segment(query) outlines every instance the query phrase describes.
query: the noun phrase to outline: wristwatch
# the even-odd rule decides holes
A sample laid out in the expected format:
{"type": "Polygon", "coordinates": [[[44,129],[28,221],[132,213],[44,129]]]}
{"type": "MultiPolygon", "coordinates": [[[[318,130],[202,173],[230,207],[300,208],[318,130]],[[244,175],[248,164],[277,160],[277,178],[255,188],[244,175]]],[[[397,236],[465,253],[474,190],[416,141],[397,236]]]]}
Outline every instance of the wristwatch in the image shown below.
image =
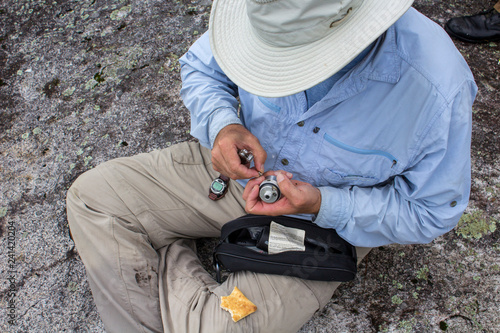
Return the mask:
{"type": "Polygon", "coordinates": [[[225,195],[227,191],[229,186],[229,182],[230,178],[221,174],[217,178],[213,180],[209,190],[209,194],[208,196],[210,199],[215,201],[221,199],[225,195]]]}

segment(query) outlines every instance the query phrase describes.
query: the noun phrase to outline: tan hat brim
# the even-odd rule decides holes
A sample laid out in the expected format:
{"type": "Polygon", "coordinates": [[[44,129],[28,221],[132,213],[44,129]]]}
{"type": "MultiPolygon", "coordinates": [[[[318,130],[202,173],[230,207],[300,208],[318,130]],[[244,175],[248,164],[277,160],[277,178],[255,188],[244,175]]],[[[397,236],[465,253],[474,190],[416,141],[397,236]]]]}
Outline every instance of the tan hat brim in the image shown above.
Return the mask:
{"type": "Polygon", "coordinates": [[[244,0],[215,0],[212,6],[209,31],[211,48],[215,58],[223,71],[236,85],[253,94],[265,97],[280,97],[294,94],[305,90],[323,81],[344,67],[402,16],[410,7],[414,0],[364,0],[361,6],[339,25],[332,29],[330,34],[310,44],[290,47],[276,47],[265,42],[256,35],[249,21],[244,0]]]}

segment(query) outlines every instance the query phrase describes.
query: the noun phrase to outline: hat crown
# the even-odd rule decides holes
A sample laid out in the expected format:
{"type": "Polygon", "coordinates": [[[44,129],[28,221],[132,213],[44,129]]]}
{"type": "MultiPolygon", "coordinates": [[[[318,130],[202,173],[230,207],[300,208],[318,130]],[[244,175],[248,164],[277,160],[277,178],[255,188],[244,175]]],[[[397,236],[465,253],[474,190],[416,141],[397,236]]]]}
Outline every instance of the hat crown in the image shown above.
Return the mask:
{"type": "Polygon", "coordinates": [[[302,45],[316,41],[326,36],[346,19],[353,12],[360,6],[363,0],[246,0],[247,12],[251,26],[258,37],[267,43],[274,46],[284,47],[302,45]]]}

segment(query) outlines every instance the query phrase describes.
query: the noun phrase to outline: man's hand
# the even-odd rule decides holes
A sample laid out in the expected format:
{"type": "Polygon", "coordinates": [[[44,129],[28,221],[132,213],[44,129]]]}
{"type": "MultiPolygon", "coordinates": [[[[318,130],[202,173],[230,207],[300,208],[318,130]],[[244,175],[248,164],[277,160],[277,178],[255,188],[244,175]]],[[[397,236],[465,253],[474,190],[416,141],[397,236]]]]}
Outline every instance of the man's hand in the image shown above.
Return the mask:
{"type": "Polygon", "coordinates": [[[266,177],[263,176],[253,179],[248,182],[243,194],[243,199],[247,201],[245,209],[247,213],[254,214],[275,216],[279,215],[302,214],[318,214],[321,204],[321,195],[320,190],[310,184],[292,179],[292,174],[282,171],[270,171],[265,175],[274,174],[277,176],[277,180],[281,193],[282,198],[274,203],[270,204],[263,202],[259,197],[259,186],[266,177]]]}
{"type": "Polygon", "coordinates": [[[259,176],[259,172],[264,172],[264,165],[267,155],[265,151],[260,144],[259,140],[249,131],[244,126],[237,124],[230,124],[222,129],[216,137],[212,151],[212,161],[214,170],[215,170],[233,179],[245,179],[259,176]],[[241,164],[241,160],[238,154],[238,149],[246,149],[253,153],[255,168],[248,168],[248,165],[241,164]]]}

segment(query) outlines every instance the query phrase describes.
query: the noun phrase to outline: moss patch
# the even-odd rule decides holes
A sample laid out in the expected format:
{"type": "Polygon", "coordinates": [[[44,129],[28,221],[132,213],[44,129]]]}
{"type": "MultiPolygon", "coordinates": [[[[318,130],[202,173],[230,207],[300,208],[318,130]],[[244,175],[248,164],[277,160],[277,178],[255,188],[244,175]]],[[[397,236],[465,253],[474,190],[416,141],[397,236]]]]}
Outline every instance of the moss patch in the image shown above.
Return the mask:
{"type": "Polygon", "coordinates": [[[487,219],[482,211],[475,211],[472,213],[467,213],[462,216],[457,226],[455,233],[467,239],[478,239],[495,231],[497,222],[495,219],[487,219]]]}

